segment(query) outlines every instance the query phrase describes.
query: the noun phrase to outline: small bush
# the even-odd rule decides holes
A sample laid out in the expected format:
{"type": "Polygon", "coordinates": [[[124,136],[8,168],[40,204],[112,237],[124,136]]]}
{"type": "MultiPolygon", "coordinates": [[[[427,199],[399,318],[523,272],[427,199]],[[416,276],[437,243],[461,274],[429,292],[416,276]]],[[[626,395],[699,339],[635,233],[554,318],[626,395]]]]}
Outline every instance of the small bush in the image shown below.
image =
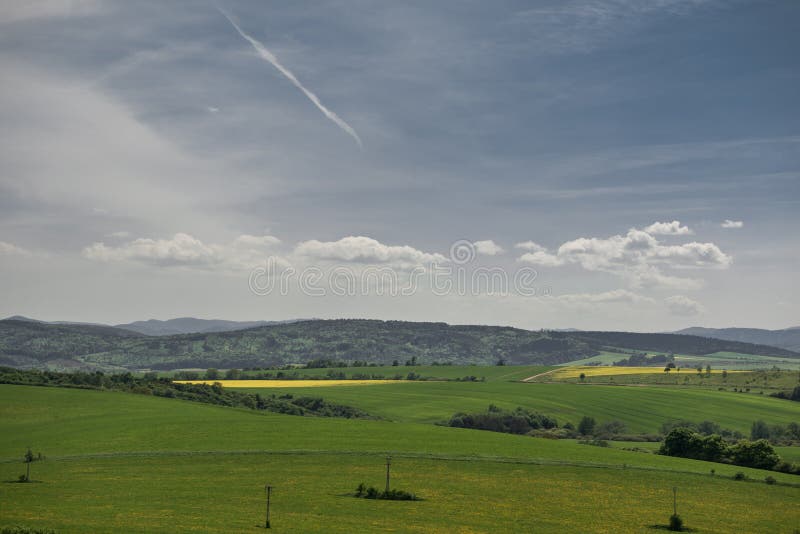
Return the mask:
{"type": "Polygon", "coordinates": [[[679,515],[675,514],[670,516],[668,530],[673,531],[683,531],[683,521],[679,515]]]}
{"type": "Polygon", "coordinates": [[[734,476],[734,480],[744,480],[746,479],[746,475],[742,472],[737,472],[734,476]]]}
{"type": "Polygon", "coordinates": [[[360,483],[356,489],[354,496],[356,497],[368,499],[391,500],[402,500],[413,501],[420,500],[415,494],[400,490],[394,489],[387,491],[380,491],[374,487],[366,487],[365,483],[360,483]]]}
{"type": "Polygon", "coordinates": [[[771,476],[767,476],[765,479],[766,484],[770,485],[774,485],[777,482],[775,478],[771,476]]]}
{"type": "Polygon", "coordinates": [[[357,487],[355,495],[357,497],[362,497],[365,495],[366,491],[366,487],[364,483],[362,481],[357,487]]]}
{"type": "Polygon", "coordinates": [[[584,445],[588,445],[602,447],[610,447],[608,441],[600,439],[593,439],[589,440],[585,439],[583,440],[579,440],[578,443],[584,445]]]}

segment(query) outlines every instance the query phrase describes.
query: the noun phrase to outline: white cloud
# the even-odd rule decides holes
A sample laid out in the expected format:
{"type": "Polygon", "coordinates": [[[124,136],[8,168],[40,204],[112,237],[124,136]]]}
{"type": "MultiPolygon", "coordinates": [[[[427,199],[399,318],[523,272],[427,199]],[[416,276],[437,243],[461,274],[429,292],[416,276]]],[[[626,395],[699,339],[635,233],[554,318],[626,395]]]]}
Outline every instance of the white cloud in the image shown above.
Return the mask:
{"type": "Polygon", "coordinates": [[[337,241],[323,242],[316,240],[311,240],[299,243],[295,249],[296,254],[314,259],[361,263],[370,263],[387,264],[399,267],[409,267],[424,264],[445,262],[446,258],[440,254],[434,253],[427,253],[406,245],[400,246],[394,246],[386,245],[374,239],[363,236],[348,236],[337,241]]]}
{"type": "Polygon", "coordinates": [[[682,316],[691,316],[705,313],[706,309],[701,303],[688,297],[681,295],[676,295],[663,299],[671,314],[682,316]]]}
{"type": "MultiPolygon", "coordinates": [[[[519,261],[544,266],[577,265],[588,271],[608,272],[628,279],[633,287],[659,286],[688,289],[695,289],[701,285],[702,281],[663,274],[662,268],[680,269],[699,268],[725,269],[731,265],[733,259],[713,243],[692,242],[678,245],[663,245],[648,231],[633,228],[623,235],[614,235],[607,238],[579,238],[563,243],[554,254],[532,242],[520,243],[517,247],[533,250],[520,256],[519,261]]],[[[670,223],[656,223],[647,228],[658,231],[686,232],[677,220],[670,223]]]]}
{"type": "Polygon", "coordinates": [[[594,304],[617,303],[654,303],[652,299],[624,289],[617,289],[609,291],[598,293],[565,294],[557,297],[559,301],[569,304],[594,304]]]}
{"type": "Polygon", "coordinates": [[[23,248],[8,242],[0,241],[0,255],[9,255],[27,256],[31,255],[31,252],[23,248]]]}
{"type": "Polygon", "coordinates": [[[504,253],[504,249],[498,245],[492,240],[483,240],[474,242],[473,245],[477,254],[480,255],[492,256],[499,255],[504,253]]]}
{"type": "Polygon", "coordinates": [[[521,242],[514,245],[514,247],[519,249],[526,250],[534,252],[541,251],[546,251],[547,248],[532,241],[524,241],[526,242],[521,242]]]}
{"type": "Polygon", "coordinates": [[[727,219],[721,224],[722,229],[723,228],[730,229],[738,229],[743,227],[744,225],[743,221],[735,221],[727,219]]]}
{"type": "MultiPolygon", "coordinates": [[[[272,236],[263,236],[241,235],[227,245],[207,244],[189,234],[177,233],[170,239],[139,238],[119,246],[109,246],[101,242],[95,243],[83,249],[83,256],[91,260],[105,262],[134,262],[157,266],[178,266],[191,268],[233,270],[250,269],[264,262],[270,257],[269,248],[280,243],[280,240],[272,236]]],[[[285,263],[283,257],[278,259],[285,263]]]]}
{"type": "Polygon", "coordinates": [[[549,267],[559,266],[564,264],[564,260],[544,250],[532,252],[523,254],[518,260],[522,262],[549,267]]]}
{"type": "Polygon", "coordinates": [[[690,228],[681,225],[680,221],[675,220],[671,222],[656,222],[643,229],[646,233],[653,235],[690,235],[694,233],[690,228]]]}

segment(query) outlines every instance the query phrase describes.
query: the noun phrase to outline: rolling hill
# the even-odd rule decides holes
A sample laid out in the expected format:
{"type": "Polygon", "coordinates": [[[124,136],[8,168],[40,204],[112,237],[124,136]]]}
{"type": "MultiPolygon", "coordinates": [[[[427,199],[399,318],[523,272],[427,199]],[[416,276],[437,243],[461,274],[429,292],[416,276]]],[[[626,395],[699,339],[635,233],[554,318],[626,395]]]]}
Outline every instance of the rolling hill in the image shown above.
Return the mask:
{"type": "Polygon", "coordinates": [[[698,327],[691,327],[673,333],[695,336],[707,337],[733,341],[768,345],[778,347],[797,352],[800,351],[800,327],[796,327],[778,330],[772,330],[749,328],[723,328],[719,329],[698,327]]]}
{"type": "Polygon", "coordinates": [[[360,360],[382,364],[415,359],[418,363],[494,364],[501,360],[509,364],[558,364],[586,358],[606,349],[645,350],[697,355],[726,351],[747,354],[800,358],[798,353],[773,347],[675,334],[638,334],[622,332],[575,332],[531,331],[507,327],[392,321],[345,319],[339,320],[313,320],[264,326],[243,330],[160,336],[145,336],[125,329],[103,326],[68,324],[52,324],[15,320],[0,321],[0,364],[18,367],[124,369],[161,369],[223,367],[261,367],[305,363],[313,359],[360,360]]]}
{"type": "Polygon", "coordinates": [[[115,325],[115,327],[133,331],[150,336],[176,335],[181,334],[220,332],[240,330],[264,326],[287,323],[297,321],[235,321],[211,319],[200,319],[192,317],[184,317],[165,320],[150,319],[145,321],[136,321],[131,323],[115,325]]]}

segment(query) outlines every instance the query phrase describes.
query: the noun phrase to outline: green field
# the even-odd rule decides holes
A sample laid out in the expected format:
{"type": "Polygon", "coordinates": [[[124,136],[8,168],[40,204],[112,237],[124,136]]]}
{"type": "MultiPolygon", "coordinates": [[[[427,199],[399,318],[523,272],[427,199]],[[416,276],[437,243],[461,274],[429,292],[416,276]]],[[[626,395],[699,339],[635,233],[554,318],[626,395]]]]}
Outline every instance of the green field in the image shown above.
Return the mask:
{"type": "Polygon", "coordinates": [[[800,526],[800,512],[795,505],[800,496],[797,476],[560,441],[436,426],[429,422],[455,405],[470,401],[482,408],[499,394],[509,406],[548,399],[552,409],[577,410],[601,408],[631,418],[631,424],[646,428],[647,409],[640,412],[625,409],[634,399],[621,392],[645,394],[635,405],[674,402],[673,411],[710,402],[722,426],[744,426],[752,414],[776,413],[775,422],[798,418],[797,403],[720,393],[714,397],[668,397],[680,392],[668,389],[509,383],[499,381],[482,383],[424,382],[363,388],[325,388],[325,397],[337,392],[374,397],[360,399],[381,414],[407,413],[393,421],[352,420],[290,416],[116,392],[0,385],[0,480],[12,481],[25,470],[20,457],[28,445],[46,455],[46,460],[32,464],[34,484],[0,483],[0,526],[17,524],[66,532],[249,532],[263,521],[264,483],[275,485],[272,524],[278,532],[649,532],[651,525],[664,524],[671,510],[671,487],[679,487],[679,512],[697,532],[791,532],[800,526]],[[414,502],[369,501],[348,496],[359,482],[382,486],[386,453],[393,455],[393,487],[414,491],[425,500],[414,502]],[[730,477],[741,470],[751,481],[734,481],[730,477]],[[781,482],[772,486],[762,483],[767,474],[781,482]],[[416,391],[415,396],[403,397],[403,388],[416,391]],[[730,413],[734,424],[725,423],[723,412],[730,413]]]}
{"type": "Polygon", "coordinates": [[[520,406],[554,416],[563,424],[569,421],[576,425],[585,414],[594,417],[599,421],[622,420],[630,433],[654,433],[659,431],[663,422],[672,419],[712,420],[727,428],[748,434],[753,421],[764,418],[771,424],[784,424],[800,420],[800,404],[760,395],[718,391],[714,389],[651,387],[631,387],[592,385],[487,382],[483,383],[417,382],[404,384],[388,384],[377,387],[341,386],[325,389],[324,393],[315,388],[292,388],[269,390],[286,392],[299,396],[323,396],[326,400],[358,407],[370,413],[395,421],[429,423],[445,421],[456,412],[485,411],[490,403],[509,410],[520,406]]]}
{"type": "MultiPolygon", "coordinates": [[[[698,355],[674,354],[676,366],[693,368],[699,365],[704,368],[707,364],[719,369],[741,370],[770,369],[774,367],[787,370],[800,370],[800,360],[780,357],[729,352],[715,352],[710,354],[698,355]]],[[[630,351],[620,350],[619,352],[607,351],[602,351],[596,356],[560,364],[560,366],[587,365],[611,365],[615,362],[626,359],[630,356],[630,351]]],[[[665,354],[657,351],[646,351],[648,355],[665,354]]]]}
{"type": "Polygon", "coordinates": [[[714,368],[709,376],[704,369],[699,373],[693,368],[672,369],[668,374],[662,368],[644,367],[639,368],[623,367],[595,367],[583,368],[561,367],[556,371],[539,377],[535,381],[544,382],[554,381],[570,383],[627,385],[672,386],[683,388],[708,388],[732,391],[736,390],[740,393],[766,395],[779,391],[789,391],[800,384],[800,372],[784,370],[779,371],[755,370],[757,371],[732,370],[726,373],[720,368],[714,368]],[[585,373],[584,381],[579,378],[580,371],[585,373]],[[636,369],[641,369],[641,373],[636,373],[636,369]]]}

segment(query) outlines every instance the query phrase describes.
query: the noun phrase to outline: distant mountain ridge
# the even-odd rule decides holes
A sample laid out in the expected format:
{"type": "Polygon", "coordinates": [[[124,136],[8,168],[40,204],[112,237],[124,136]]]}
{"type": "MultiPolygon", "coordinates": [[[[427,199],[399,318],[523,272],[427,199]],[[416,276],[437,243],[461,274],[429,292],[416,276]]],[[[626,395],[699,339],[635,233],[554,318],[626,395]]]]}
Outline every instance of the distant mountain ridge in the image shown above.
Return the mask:
{"type": "Polygon", "coordinates": [[[719,329],[698,327],[690,327],[673,333],[678,334],[689,335],[765,345],[777,347],[797,352],[800,351],[800,327],[793,327],[785,329],[775,330],[748,328],[723,328],[719,329]]]}
{"type": "Polygon", "coordinates": [[[150,336],[176,335],[181,334],[200,333],[223,332],[247,329],[256,327],[297,322],[297,320],[275,321],[238,321],[207,319],[201,319],[190,317],[184,317],[165,320],[150,319],[145,321],[136,321],[131,323],[114,325],[115,327],[133,331],[150,336]]]}
{"type": "Polygon", "coordinates": [[[420,363],[439,363],[492,365],[501,360],[509,364],[560,364],[593,356],[604,350],[675,352],[681,354],[703,355],[718,352],[732,352],[800,359],[800,353],[774,347],[686,335],[618,332],[583,332],[532,331],[509,327],[354,319],[308,320],[254,327],[249,329],[159,336],[147,336],[131,330],[107,326],[68,324],[52,324],[23,320],[0,320],[0,365],[45,368],[54,366],[112,370],[131,369],[221,368],[264,367],[301,364],[317,359],[352,361],[357,360],[383,364],[414,359],[420,363]]]}
{"type": "Polygon", "coordinates": [[[123,324],[113,325],[98,323],[71,322],[65,321],[43,321],[19,315],[14,315],[4,320],[24,321],[34,323],[57,325],[89,325],[123,329],[149,336],[158,336],[213,332],[222,332],[240,330],[262,326],[290,323],[305,320],[301,319],[275,321],[240,321],[209,319],[200,319],[192,317],[184,317],[165,320],[150,319],[123,324]]]}

